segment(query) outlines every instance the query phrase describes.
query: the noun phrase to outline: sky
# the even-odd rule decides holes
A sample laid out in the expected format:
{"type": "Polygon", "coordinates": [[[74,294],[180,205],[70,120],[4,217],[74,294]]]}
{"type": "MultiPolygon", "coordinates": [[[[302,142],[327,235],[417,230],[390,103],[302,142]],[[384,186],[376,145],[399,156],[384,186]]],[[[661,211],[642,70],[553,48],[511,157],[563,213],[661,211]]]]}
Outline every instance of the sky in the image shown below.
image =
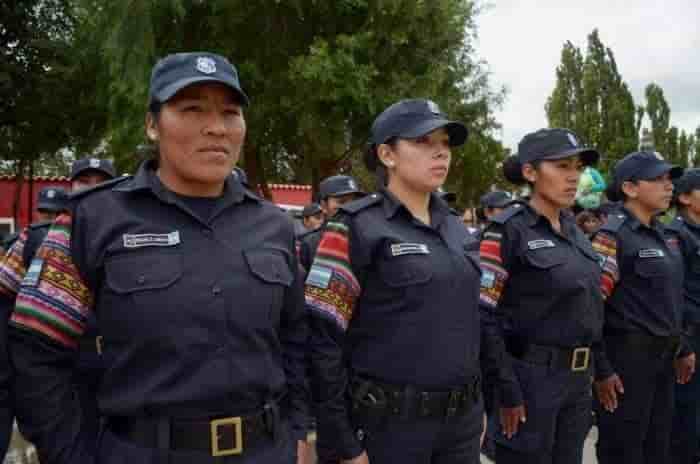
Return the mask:
{"type": "Polygon", "coordinates": [[[544,106],[555,85],[555,74],[564,42],[568,40],[585,52],[588,33],[598,27],[601,41],[614,52],[620,73],[631,89],[637,105],[643,104],[644,87],[653,82],[661,86],[671,109],[671,124],[692,133],[700,124],[700,0],[492,0],[477,20],[479,38],[477,48],[479,54],[488,64],[494,86],[506,86],[508,93],[503,108],[496,114],[503,127],[501,137],[506,147],[516,149],[518,141],[527,133],[547,125],[544,106]]]}

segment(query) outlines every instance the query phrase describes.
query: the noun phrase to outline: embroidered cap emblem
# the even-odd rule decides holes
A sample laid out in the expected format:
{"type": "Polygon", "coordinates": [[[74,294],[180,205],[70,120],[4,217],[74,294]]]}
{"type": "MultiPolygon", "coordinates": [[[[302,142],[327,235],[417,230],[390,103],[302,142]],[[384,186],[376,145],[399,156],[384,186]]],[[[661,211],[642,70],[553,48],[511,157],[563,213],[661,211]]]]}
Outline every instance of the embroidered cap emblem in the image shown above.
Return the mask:
{"type": "Polygon", "coordinates": [[[567,133],[567,136],[569,141],[572,145],[575,148],[579,146],[579,143],[575,136],[571,133],[567,133]]]}
{"type": "Polygon", "coordinates": [[[100,160],[95,158],[91,158],[89,161],[89,167],[95,169],[100,168],[100,160]]]}
{"type": "Polygon", "coordinates": [[[56,194],[55,190],[51,189],[52,190],[48,190],[46,196],[48,197],[46,198],[52,199],[54,198],[56,194]]]}
{"type": "Polygon", "coordinates": [[[197,57],[196,68],[197,70],[205,74],[212,74],[216,72],[216,63],[212,58],[208,57],[197,57]]]}

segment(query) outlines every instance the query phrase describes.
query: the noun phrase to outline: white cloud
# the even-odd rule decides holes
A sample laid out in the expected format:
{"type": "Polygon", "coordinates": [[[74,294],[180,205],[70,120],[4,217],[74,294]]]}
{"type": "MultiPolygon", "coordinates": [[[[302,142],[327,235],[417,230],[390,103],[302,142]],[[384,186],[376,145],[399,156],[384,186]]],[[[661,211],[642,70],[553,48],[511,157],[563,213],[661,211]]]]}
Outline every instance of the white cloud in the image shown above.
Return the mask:
{"type": "Polygon", "coordinates": [[[505,144],[514,149],[523,135],[546,125],[544,105],[555,84],[555,69],[559,63],[562,46],[568,40],[585,50],[588,33],[598,27],[602,42],[612,49],[622,76],[630,87],[637,104],[643,104],[643,92],[647,84],[655,82],[663,88],[672,111],[670,123],[688,131],[694,131],[700,124],[700,31],[697,26],[700,15],[700,3],[696,0],[670,0],[663,2],[656,0],[590,0],[586,1],[558,0],[495,0],[493,4],[483,12],[479,19],[479,53],[489,63],[495,84],[506,86],[510,90],[503,109],[497,115],[503,126],[502,138],[505,144]]]}

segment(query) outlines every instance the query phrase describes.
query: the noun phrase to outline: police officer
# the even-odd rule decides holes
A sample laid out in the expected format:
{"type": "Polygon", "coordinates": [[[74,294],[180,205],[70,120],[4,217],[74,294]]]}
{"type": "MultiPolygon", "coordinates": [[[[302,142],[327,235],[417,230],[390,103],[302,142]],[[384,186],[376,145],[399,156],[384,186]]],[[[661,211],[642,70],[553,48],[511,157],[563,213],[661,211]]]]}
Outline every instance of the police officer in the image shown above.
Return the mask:
{"type": "Polygon", "coordinates": [[[529,463],[573,464],[582,462],[584,441],[590,427],[592,355],[601,337],[603,303],[599,291],[600,269],[589,240],[582,234],[568,210],[574,203],[577,183],[584,167],[595,163],[600,156],[596,151],[581,144],[575,134],[565,129],[543,129],[527,135],[520,141],[518,154],[504,162],[504,176],[515,185],[529,184],[532,192],[528,200],[515,202],[502,213],[493,217],[482,235],[480,250],[482,272],[481,305],[486,332],[497,341],[499,366],[495,411],[491,418],[496,444],[496,460],[499,464],[529,463]]]}
{"type": "Polygon", "coordinates": [[[593,237],[593,246],[600,256],[602,269],[601,290],[605,298],[604,351],[596,360],[595,386],[600,405],[597,412],[599,432],[597,446],[598,461],[602,464],[669,462],[669,443],[672,423],[674,382],[687,383],[694,369],[695,355],[682,338],[683,281],[683,263],[679,241],[665,236],[665,228],[655,217],[668,208],[673,192],[672,179],[682,175],[682,170],[664,161],[658,153],[636,152],[626,156],[615,165],[608,197],[623,204],[593,237]]]}
{"type": "Polygon", "coordinates": [[[449,121],[436,104],[426,99],[403,100],[387,108],[374,122],[365,163],[384,185],[378,192],[344,206],[325,227],[306,284],[306,303],[312,315],[312,363],[315,367],[320,395],[319,429],[337,449],[343,461],[353,463],[478,463],[480,434],[482,429],[482,407],[479,391],[479,318],[477,306],[479,272],[475,244],[458,217],[435,192],[448,175],[452,147],[463,145],[468,131],[462,123],[449,121]]]}
{"type": "Polygon", "coordinates": [[[93,157],[89,157],[74,161],[71,167],[70,179],[71,181],[71,191],[76,192],[83,189],[90,188],[98,184],[112,179],[116,177],[116,172],[114,166],[110,160],[93,157]]]}
{"type": "Polygon", "coordinates": [[[35,271],[25,276],[11,321],[10,350],[16,370],[17,415],[22,428],[50,463],[150,463],[267,463],[290,462],[289,437],[304,437],[306,420],[305,346],[308,332],[302,285],[297,276],[292,224],[281,211],[249,192],[230,172],[238,160],[246,131],[243,109],[249,101],[240,86],[236,69],[223,57],[209,53],[182,53],[167,56],[157,63],[152,73],[146,135],[158,145],[157,158],[143,163],[134,177],[119,178],[73,195],[68,214],[58,217],[32,264],[35,271]],[[105,374],[98,393],[99,411],[106,421],[96,448],[81,420],[80,408],[71,389],[72,359],[89,315],[95,313],[104,342],[105,374]]]}
{"type": "Polygon", "coordinates": [[[12,373],[6,351],[7,341],[7,322],[13,308],[19,285],[36,250],[43,240],[51,222],[64,208],[67,197],[65,190],[59,187],[45,187],[39,192],[37,206],[37,216],[40,221],[29,226],[20,233],[0,262],[0,346],[2,350],[0,364],[0,461],[4,457],[11,434],[13,419],[13,410],[11,392],[12,373]]]}
{"type": "Polygon", "coordinates": [[[494,217],[502,212],[513,200],[508,192],[500,191],[493,191],[485,194],[480,197],[480,201],[479,203],[480,207],[477,211],[478,219],[484,222],[488,222],[494,217]]]}
{"type": "MultiPolygon", "coordinates": [[[[684,288],[683,327],[693,352],[700,350],[700,169],[689,169],[674,184],[674,201],[678,214],[666,229],[668,239],[677,243],[682,253],[685,271],[684,288]]],[[[700,376],[694,375],[687,384],[675,384],[675,411],[671,439],[673,463],[682,464],[695,464],[697,460],[699,431],[697,425],[700,403],[700,376]]]]}
{"type": "Polygon", "coordinates": [[[323,211],[321,207],[318,203],[312,203],[305,206],[302,211],[302,218],[304,227],[309,231],[314,231],[321,227],[325,219],[323,211]]]}
{"type": "MultiPolygon", "coordinates": [[[[364,195],[364,193],[359,187],[357,182],[353,177],[345,175],[336,175],[324,179],[319,185],[319,189],[320,205],[326,220],[333,217],[341,206],[354,200],[364,195]]],[[[307,272],[310,267],[318,246],[321,234],[321,228],[317,228],[299,236],[299,251],[300,263],[307,272]]]]}

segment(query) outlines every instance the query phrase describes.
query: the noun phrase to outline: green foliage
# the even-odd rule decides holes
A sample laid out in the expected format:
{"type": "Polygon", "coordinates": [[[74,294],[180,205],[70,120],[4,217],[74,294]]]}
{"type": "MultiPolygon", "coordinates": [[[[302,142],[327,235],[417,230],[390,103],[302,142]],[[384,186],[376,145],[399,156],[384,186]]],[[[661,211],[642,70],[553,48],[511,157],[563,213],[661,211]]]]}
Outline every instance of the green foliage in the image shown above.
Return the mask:
{"type": "Polygon", "coordinates": [[[556,72],[557,78],[556,85],[545,106],[550,127],[564,127],[573,130],[586,143],[597,148],[603,156],[600,169],[604,172],[617,160],[635,149],[638,143],[638,134],[641,117],[641,111],[636,106],[630,91],[619,72],[613,51],[604,45],[599,36],[598,31],[594,30],[588,37],[588,44],[585,57],[579,48],[567,41],[563,46],[561,62],[556,72]]]}
{"type": "Polygon", "coordinates": [[[134,146],[143,141],[143,122],[150,69],[157,58],[176,51],[208,50],[226,55],[239,69],[243,85],[253,102],[246,115],[249,130],[244,154],[244,166],[253,182],[276,181],[317,183],[322,178],[338,171],[353,172],[366,142],[372,119],[384,108],[400,98],[427,97],[436,100],[449,114],[465,119],[474,136],[468,146],[454,153],[458,165],[450,179],[452,187],[486,189],[495,178],[495,165],[504,150],[489,134],[497,126],[492,111],[503,99],[503,91],[492,91],[483,64],[474,58],[476,4],[467,0],[385,0],[381,1],[353,0],[326,2],[315,0],[262,0],[254,3],[232,0],[196,2],[182,0],[113,2],[105,0],[82,0],[94,23],[91,42],[101,46],[109,97],[107,149],[122,167],[132,169],[137,160],[133,155],[134,146]]]}

